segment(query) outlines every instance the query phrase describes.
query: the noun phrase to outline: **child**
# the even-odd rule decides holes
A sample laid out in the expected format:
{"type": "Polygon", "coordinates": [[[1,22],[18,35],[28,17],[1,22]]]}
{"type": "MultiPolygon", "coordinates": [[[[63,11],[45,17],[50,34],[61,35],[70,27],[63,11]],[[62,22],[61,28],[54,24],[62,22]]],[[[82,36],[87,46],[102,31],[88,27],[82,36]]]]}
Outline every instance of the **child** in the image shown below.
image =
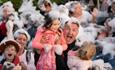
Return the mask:
{"type": "Polygon", "coordinates": [[[9,40],[4,42],[5,42],[0,44],[0,52],[3,53],[4,57],[0,63],[0,70],[2,70],[3,69],[4,70],[4,67],[6,68],[4,65],[6,65],[7,66],[7,63],[9,66],[11,65],[12,67],[14,67],[14,65],[18,65],[20,63],[19,57],[17,56],[17,53],[18,53],[20,47],[20,45],[16,42],[14,40],[9,40]],[[15,64],[13,65],[13,64],[15,64]]]}
{"type": "Polygon", "coordinates": [[[40,57],[37,64],[37,70],[56,70],[56,64],[55,57],[55,53],[59,55],[61,55],[64,49],[65,51],[67,47],[66,42],[64,38],[63,33],[60,27],[60,22],[58,18],[59,17],[55,17],[54,13],[55,14],[59,15],[57,13],[52,11],[52,12],[49,13],[46,19],[46,23],[42,26],[44,27],[39,28],[34,39],[32,43],[32,45],[34,48],[38,48],[40,51],[40,57]],[[52,16],[53,14],[54,16],[52,16]]]}
{"type": "Polygon", "coordinates": [[[89,42],[84,42],[81,48],[76,51],[69,51],[68,54],[68,59],[67,63],[70,70],[88,70],[91,66],[92,68],[92,62],[91,58],[95,55],[96,51],[96,47],[95,44],[94,44],[90,42],[88,43],[89,42]]]}

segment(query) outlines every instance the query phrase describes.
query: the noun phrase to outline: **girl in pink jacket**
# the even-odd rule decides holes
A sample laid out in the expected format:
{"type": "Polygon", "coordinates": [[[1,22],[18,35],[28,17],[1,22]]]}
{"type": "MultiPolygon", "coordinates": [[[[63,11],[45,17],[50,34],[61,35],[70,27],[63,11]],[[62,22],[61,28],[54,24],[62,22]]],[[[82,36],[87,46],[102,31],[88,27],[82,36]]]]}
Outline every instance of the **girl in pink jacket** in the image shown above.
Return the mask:
{"type": "Polygon", "coordinates": [[[39,28],[34,39],[33,38],[32,44],[33,48],[36,48],[40,50],[40,57],[37,63],[37,70],[56,70],[56,64],[55,57],[55,53],[59,55],[61,55],[63,51],[67,49],[67,47],[66,42],[64,38],[63,33],[60,27],[60,22],[58,18],[59,17],[53,17],[51,16],[52,12],[50,13],[49,13],[46,19],[46,23],[42,26],[44,27],[39,28]]]}

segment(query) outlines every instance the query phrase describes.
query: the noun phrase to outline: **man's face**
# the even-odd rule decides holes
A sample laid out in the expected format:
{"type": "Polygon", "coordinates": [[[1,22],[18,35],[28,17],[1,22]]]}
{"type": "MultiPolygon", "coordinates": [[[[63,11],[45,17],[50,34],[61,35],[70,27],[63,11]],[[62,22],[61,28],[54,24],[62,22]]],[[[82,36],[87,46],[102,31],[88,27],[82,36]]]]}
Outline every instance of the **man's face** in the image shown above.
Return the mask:
{"type": "Polygon", "coordinates": [[[66,24],[64,28],[64,36],[67,43],[68,44],[70,44],[76,40],[76,36],[77,36],[79,31],[78,30],[79,27],[75,24],[72,23],[68,25],[66,24]]]}

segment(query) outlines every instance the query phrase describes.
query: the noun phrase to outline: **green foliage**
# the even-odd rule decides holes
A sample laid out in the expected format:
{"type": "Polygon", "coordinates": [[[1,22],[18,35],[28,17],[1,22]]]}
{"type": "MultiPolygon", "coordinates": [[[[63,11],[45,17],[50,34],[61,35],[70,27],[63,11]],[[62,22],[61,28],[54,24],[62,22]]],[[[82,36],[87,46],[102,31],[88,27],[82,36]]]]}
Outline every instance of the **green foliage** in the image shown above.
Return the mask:
{"type": "Polygon", "coordinates": [[[58,4],[64,4],[69,0],[51,0],[52,2],[56,2],[58,4]]]}
{"type": "Polygon", "coordinates": [[[22,3],[22,0],[9,0],[12,2],[15,9],[16,10],[18,10],[22,3]]]}
{"type": "MultiPolygon", "coordinates": [[[[23,0],[0,0],[0,5],[1,5],[6,2],[9,1],[11,1],[13,3],[15,10],[18,10],[21,5],[23,0]]],[[[58,4],[63,4],[66,3],[64,2],[68,0],[52,0],[50,1],[55,2],[58,4]]],[[[35,5],[37,7],[38,0],[33,0],[34,7],[35,5]]]]}
{"type": "Polygon", "coordinates": [[[0,5],[1,5],[6,2],[9,1],[11,1],[12,2],[15,9],[15,10],[19,10],[18,9],[21,5],[22,4],[22,0],[0,0],[0,5]]]}
{"type": "Polygon", "coordinates": [[[2,0],[0,0],[0,5],[3,3],[2,0]]]}

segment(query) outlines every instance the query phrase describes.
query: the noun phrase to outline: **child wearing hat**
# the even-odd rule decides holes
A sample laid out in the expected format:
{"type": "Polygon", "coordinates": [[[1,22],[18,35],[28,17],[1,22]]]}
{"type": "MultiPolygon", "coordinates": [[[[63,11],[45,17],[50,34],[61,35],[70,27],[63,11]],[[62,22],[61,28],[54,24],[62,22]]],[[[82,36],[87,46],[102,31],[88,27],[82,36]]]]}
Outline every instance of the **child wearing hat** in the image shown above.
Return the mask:
{"type": "MultiPolygon", "coordinates": [[[[20,45],[16,42],[14,40],[9,40],[4,42],[5,42],[0,44],[0,51],[4,56],[1,62],[0,62],[0,70],[4,70],[4,68],[7,68],[7,66],[4,66],[4,65],[10,65],[10,64],[13,65],[14,64],[15,66],[18,65],[20,63],[19,57],[17,56],[17,53],[18,53],[20,47],[20,45]]],[[[7,70],[10,70],[11,68],[7,70]]],[[[12,68],[13,68],[13,67],[12,68]]],[[[6,69],[5,70],[6,70],[6,69]]]]}
{"type": "Polygon", "coordinates": [[[96,52],[96,48],[95,44],[94,44],[91,42],[84,42],[81,48],[76,51],[69,51],[68,54],[68,59],[67,63],[70,70],[87,70],[92,67],[92,60],[91,60],[93,56],[94,56],[96,52]]]}

